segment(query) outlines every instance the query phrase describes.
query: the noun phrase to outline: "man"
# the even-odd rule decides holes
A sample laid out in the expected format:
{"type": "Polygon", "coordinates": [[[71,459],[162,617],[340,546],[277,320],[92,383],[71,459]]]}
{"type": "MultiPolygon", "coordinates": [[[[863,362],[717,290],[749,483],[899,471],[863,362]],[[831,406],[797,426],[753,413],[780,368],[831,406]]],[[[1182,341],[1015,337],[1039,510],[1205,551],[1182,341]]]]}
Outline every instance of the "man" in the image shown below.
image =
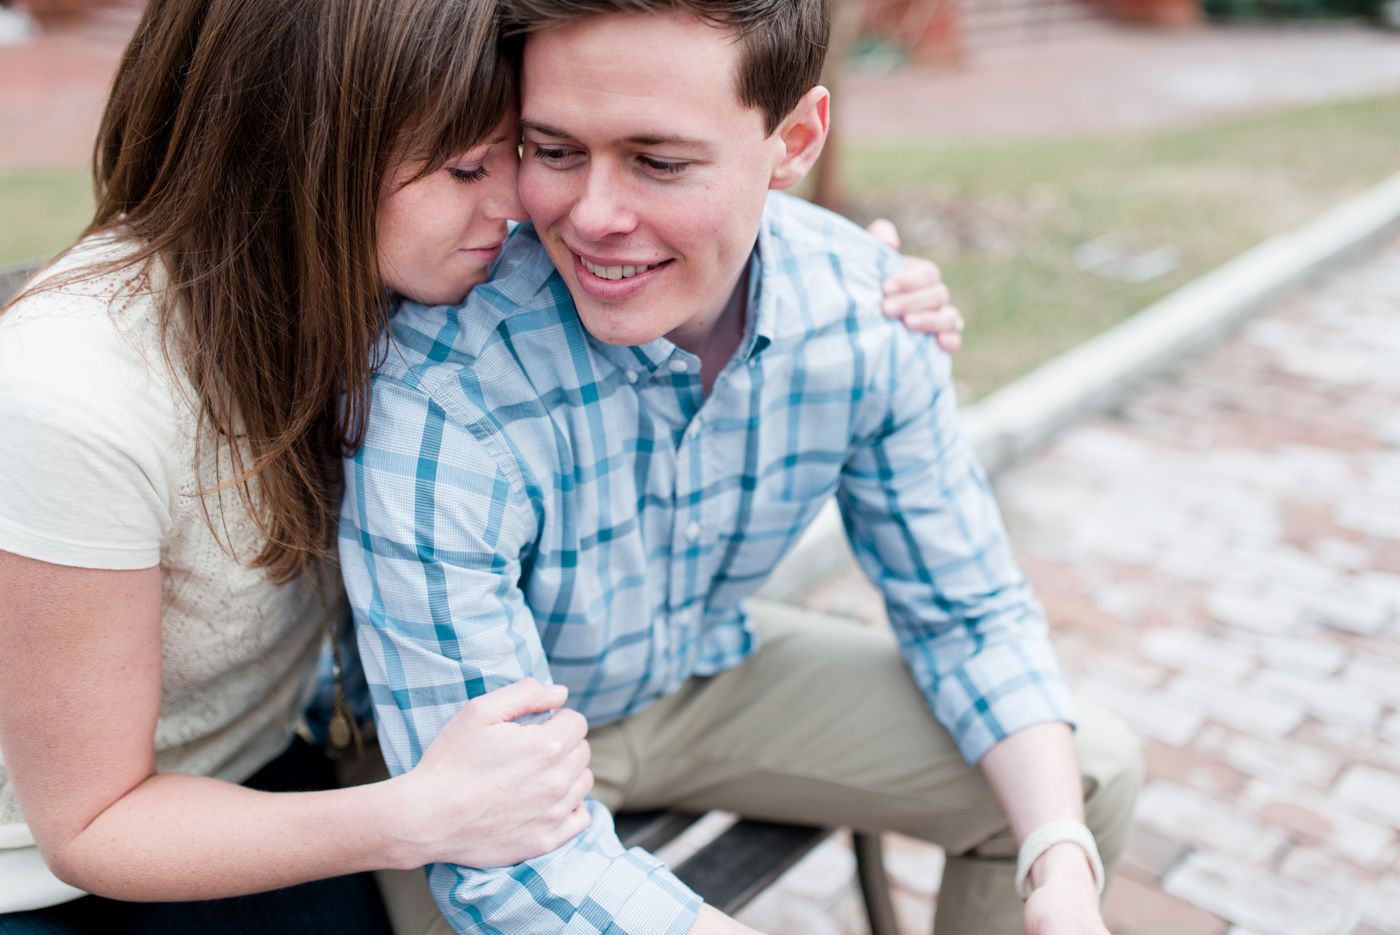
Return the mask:
{"type": "MultiPolygon", "coordinates": [[[[1096,894],[1103,875],[1084,814],[1110,867],[1125,843],[1141,771],[1135,745],[1118,722],[1086,705],[1076,719],[1038,607],[1014,564],[985,478],[959,433],[946,355],[880,314],[880,279],[898,260],[844,220],[768,190],[795,186],[816,160],[827,132],[828,96],[818,85],[828,15],[822,0],[518,0],[512,14],[527,35],[523,49],[521,198],[534,224],[514,236],[492,281],[457,309],[403,308],[390,328],[396,346],[378,377],[365,449],[348,463],[341,554],[387,761],[394,772],[412,767],[439,727],[471,697],[527,676],[563,682],[590,725],[596,799],[611,808],[721,808],[770,819],[903,831],[942,844],[950,854],[939,899],[937,932],[1021,932],[1024,910],[1013,885],[1018,850],[1028,866],[1024,926],[1031,933],[1104,933],[1096,894]],[[834,491],[861,564],[884,591],[895,634],[742,605],[834,491]]],[[[620,849],[606,811],[594,804],[592,828],[558,851],[511,868],[431,867],[428,880],[447,918],[460,932],[709,934],[745,928],[707,907],[648,854],[620,849]]]]}

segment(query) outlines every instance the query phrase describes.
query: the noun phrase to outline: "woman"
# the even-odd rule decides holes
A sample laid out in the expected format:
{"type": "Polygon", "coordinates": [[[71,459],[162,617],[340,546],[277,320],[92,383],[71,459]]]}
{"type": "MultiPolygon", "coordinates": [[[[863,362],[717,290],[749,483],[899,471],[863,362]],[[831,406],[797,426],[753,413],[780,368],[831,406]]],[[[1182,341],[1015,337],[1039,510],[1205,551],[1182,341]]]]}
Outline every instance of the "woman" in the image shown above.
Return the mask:
{"type": "MultiPolygon", "coordinates": [[[[0,641],[0,750],[0,932],[123,930],[383,931],[384,914],[362,871],[446,862],[483,866],[517,862],[557,847],[588,820],[579,805],[591,785],[582,718],[566,710],[538,728],[510,723],[521,714],[558,708],[563,692],[528,682],[475,700],[444,729],[413,773],[353,789],[331,789],[323,763],[288,739],[336,607],[335,571],[327,565],[337,508],[340,454],[361,438],[374,338],[385,324],[393,292],[427,302],[454,301],[485,277],[516,205],[512,74],[497,57],[491,0],[151,0],[118,73],[98,141],[96,217],[83,238],[0,318],[0,641]],[[424,262],[442,231],[466,238],[446,267],[424,262]]],[[[927,280],[909,298],[939,306],[943,287],[927,280]]]]}

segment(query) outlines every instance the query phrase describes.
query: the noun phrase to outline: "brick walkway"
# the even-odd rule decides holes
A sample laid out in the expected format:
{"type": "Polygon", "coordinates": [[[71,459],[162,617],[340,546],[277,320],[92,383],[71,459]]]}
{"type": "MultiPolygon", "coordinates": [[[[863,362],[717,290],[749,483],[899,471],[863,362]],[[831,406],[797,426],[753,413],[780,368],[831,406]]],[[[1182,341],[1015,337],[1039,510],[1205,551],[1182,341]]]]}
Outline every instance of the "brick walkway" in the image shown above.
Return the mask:
{"type": "MultiPolygon", "coordinates": [[[[999,494],[1019,556],[1047,608],[1059,650],[1077,688],[1126,718],[1144,739],[1149,773],[1130,854],[1107,898],[1109,927],[1124,935],[1371,935],[1400,932],[1400,410],[1400,238],[1255,319],[1227,343],[1137,397],[1121,416],[1084,424],[998,479],[999,494]]],[[[855,935],[864,931],[851,854],[838,843],[827,844],[746,912],[745,919],[775,935],[855,935]]],[[[927,935],[941,855],[931,846],[890,836],[890,861],[906,935],[927,935]]],[[[880,598],[854,569],[806,601],[815,608],[881,620],[880,598]]]]}
{"type": "Polygon", "coordinates": [[[111,9],[55,22],[45,22],[39,36],[26,46],[0,48],[0,170],[15,168],[81,168],[88,164],[109,85],[124,48],[137,21],[142,4],[139,0],[114,0],[111,9]]]}
{"type": "Polygon", "coordinates": [[[914,69],[885,75],[854,75],[832,106],[848,138],[1079,135],[1182,127],[1264,111],[1375,95],[1400,93],[1400,33],[1360,27],[1149,30],[1107,24],[1093,33],[984,53],[960,68],[914,69]]]}

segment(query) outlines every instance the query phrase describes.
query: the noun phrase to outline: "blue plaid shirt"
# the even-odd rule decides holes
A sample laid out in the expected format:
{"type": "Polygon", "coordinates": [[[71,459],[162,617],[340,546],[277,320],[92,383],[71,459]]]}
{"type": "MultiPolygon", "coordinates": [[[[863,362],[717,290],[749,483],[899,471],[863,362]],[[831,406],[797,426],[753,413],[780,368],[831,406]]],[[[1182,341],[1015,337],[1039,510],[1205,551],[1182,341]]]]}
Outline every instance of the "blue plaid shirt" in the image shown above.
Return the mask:
{"type": "MultiPolygon", "coordinates": [[[[882,591],[907,664],[934,712],[972,763],[1004,736],[1034,723],[1072,720],[1072,707],[1038,606],[1014,561],[986,478],[960,433],[948,359],[933,341],[883,317],[881,282],[899,260],[853,225],[804,202],[774,194],[768,202],[751,268],[746,332],[738,351],[704,398],[698,358],[661,339],[636,348],[604,345],[583,329],[565,285],[527,224],[513,234],[491,282],[454,308],[404,304],[391,321],[386,359],[374,380],[370,427],[363,447],[348,463],[339,545],[386,760],[394,775],[412,767],[443,725],[468,699],[530,675],[568,685],[571,704],[596,727],[640,711],[690,678],[736,667],[758,647],[742,606],[833,493],[860,562],[882,591]]],[[[450,923],[463,932],[681,934],[691,926],[700,900],[647,853],[621,849],[606,810],[592,802],[592,828],[550,855],[513,867],[480,870],[440,864],[429,869],[430,884],[450,923]]]]}

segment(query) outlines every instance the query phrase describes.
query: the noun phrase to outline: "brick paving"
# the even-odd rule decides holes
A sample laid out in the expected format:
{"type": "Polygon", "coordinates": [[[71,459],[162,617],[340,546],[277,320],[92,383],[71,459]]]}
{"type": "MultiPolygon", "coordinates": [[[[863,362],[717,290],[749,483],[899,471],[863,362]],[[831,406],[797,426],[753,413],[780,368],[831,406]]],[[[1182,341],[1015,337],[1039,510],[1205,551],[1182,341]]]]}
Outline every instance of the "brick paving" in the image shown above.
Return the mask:
{"type": "Polygon", "coordinates": [[[0,171],[19,168],[81,168],[88,164],[110,81],[142,8],[141,0],[114,0],[109,8],[95,12],[42,21],[39,35],[27,45],[0,48],[0,171]]]}
{"type": "MultiPolygon", "coordinates": [[[[1131,850],[1105,901],[1109,928],[1122,935],[1400,935],[1400,242],[1399,238],[1253,319],[1228,341],[1140,394],[1117,416],[1084,423],[997,479],[997,488],[1017,552],[1047,609],[1058,649],[1077,689],[1125,717],[1144,740],[1148,773],[1131,850]]],[[[833,840],[746,911],[744,918],[775,935],[860,935],[865,931],[849,852],[833,840]]],[[[941,855],[932,845],[886,836],[905,935],[929,932],[941,855]]],[[[804,601],[810,607],[883,622],[880,598],[854,567],[804,601]]]]}
{"type": "Polygon", "coordinates": [[[832,105],[847,139],[915,137],[1025,137],[1093,134],[1186,127],[1252,113],[1353,98],[1400,93],[1400,34],[1365,27],[1144,29],[1106,23],[1089,33],[976,54],[959,67],[919,68],[884,74],[853,74],[832,105]]]}

